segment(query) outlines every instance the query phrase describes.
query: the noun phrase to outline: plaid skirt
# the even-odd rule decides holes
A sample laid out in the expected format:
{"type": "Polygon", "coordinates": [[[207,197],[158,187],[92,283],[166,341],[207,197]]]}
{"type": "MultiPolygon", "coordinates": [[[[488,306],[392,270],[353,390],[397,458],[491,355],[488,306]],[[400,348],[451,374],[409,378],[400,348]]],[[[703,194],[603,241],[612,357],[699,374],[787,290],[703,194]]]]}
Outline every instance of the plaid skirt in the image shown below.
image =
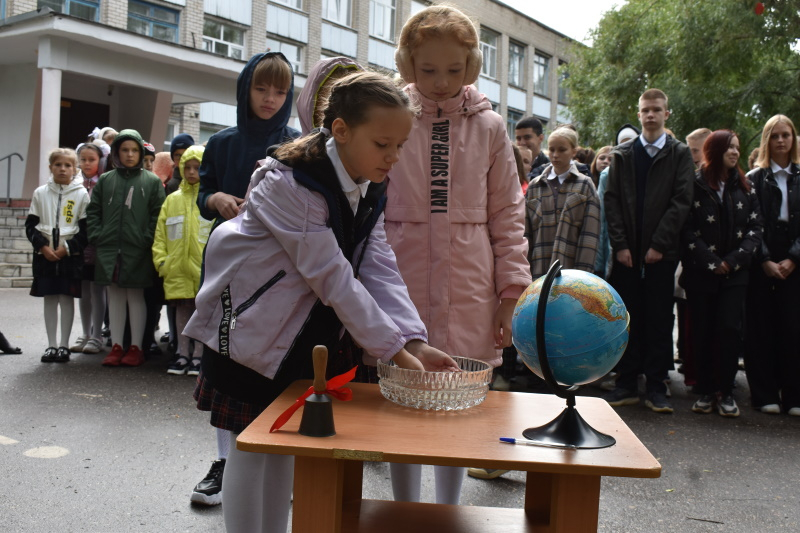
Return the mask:
{"type": "Polygon", "coordinates": [[[217,428],[230,431],[239,434],[267,408],[268,404],[247,403],[220,392],[213,387],[204,376],[201,370],[193,396],[197,403],[197,409],[211,412],[211,425],[217,428]]]}

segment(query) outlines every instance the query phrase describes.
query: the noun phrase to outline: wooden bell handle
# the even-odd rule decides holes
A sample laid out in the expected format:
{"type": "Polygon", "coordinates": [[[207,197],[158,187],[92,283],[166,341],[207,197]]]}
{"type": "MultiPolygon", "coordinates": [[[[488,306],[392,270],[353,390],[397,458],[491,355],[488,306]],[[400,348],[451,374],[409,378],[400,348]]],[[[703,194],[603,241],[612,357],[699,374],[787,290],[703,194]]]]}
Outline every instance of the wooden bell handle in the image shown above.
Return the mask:
{"type": "Polygon", "coordinates": [[[324,393],[327,387],[326,372],[328,353],[327,348],[322,345],[318,345],[313,348],[312,354],[314,374],[313,388],[315,393],[320,394],[324,393]]]}

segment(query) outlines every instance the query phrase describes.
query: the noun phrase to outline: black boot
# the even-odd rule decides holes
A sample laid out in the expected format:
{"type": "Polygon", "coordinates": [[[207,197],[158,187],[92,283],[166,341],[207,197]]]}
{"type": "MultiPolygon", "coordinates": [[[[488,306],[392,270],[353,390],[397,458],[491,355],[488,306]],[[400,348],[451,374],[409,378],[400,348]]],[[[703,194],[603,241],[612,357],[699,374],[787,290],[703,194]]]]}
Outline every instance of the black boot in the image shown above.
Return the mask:
{"type": "Polygon", "coordinates": [[[9,342],[4,335],[0,331],[0,352],[7,354],[21,354],[22,350],[18,347],[12,347],[9,342]]]}

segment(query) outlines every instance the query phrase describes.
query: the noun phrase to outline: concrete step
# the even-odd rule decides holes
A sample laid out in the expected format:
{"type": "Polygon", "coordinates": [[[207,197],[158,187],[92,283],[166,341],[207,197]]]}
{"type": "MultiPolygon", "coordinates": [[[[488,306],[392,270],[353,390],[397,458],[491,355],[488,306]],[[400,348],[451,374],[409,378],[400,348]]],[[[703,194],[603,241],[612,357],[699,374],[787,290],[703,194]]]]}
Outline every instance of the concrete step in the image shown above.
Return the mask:
{"type": "Polygon", "coordinates": [[[23,215],[0,216],[0,227],[24,227],[27,217],[27,213],[23,215]]]}
{"type": "Polygon", "coordinates": [[[0,238],[27,238],[24,226],[18,226],[14,227],[10,226],[0,226],[0,238]]]}
{"type": "Polygon", "coordinates": [[[31,277],[16,277],[14,278],[0,277],[0,288],[30,288],[32,284],[33,278],[31,277]]]}
{"type": "Polygon", "coordinates": [[[28,250],[17,250],[0,248],[0,263],[27,264],[32,264],[33,252],[32,247],[28,250]]]}
{"type": "Polygon", "coordinates": [[[0,217],[18,216],[22,217],[26,217],[30,208],[28,207],[0,207],[0,217]]]}
{"type": "Polygon", "coordinates": [[[27,238],[11,237],[0,237],[0,249],[8,249],[24,251],[33,251],[32,246],[30,242],[27,238]]]}
{"type": "Polygon", "coordinates": [[[28,277],[32,277],[32,264],[10,263],[4,263],[0,262],[0,277],[13,278],[28,277]]]}

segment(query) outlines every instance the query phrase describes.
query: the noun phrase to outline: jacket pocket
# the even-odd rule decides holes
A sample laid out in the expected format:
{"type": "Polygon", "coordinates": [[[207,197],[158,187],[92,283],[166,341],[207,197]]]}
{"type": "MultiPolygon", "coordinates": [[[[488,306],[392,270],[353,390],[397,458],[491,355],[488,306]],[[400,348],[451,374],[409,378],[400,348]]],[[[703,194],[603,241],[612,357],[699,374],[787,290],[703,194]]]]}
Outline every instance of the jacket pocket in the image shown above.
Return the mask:
{"type": "Polygon", "coordinates": [[[184,216],[182,215],[178,215],[180,216],[168,217],[165,222],[167,236],[167,240],[172,241],[183,239],[184,216]]]}
{"type": "MultiPolygon", "coordinates": [[[[256,290],[252,295],[239,305],[233,308],[230,285],[226,287],[221,296],[222,310],[222,316],[219,328],[219,351],[222,355],[230,357],[231,338],[236,327],[237,320],[257,303],[262,296],[281,279],[287,274],[284,270],[281,270],[270,279],[256,290]]],[[[266,331],[264,335],[259,336],[265,338],[270,335],[266,331]]],[[[251,333],[253,337],[257,336],[251,333]]]]}

